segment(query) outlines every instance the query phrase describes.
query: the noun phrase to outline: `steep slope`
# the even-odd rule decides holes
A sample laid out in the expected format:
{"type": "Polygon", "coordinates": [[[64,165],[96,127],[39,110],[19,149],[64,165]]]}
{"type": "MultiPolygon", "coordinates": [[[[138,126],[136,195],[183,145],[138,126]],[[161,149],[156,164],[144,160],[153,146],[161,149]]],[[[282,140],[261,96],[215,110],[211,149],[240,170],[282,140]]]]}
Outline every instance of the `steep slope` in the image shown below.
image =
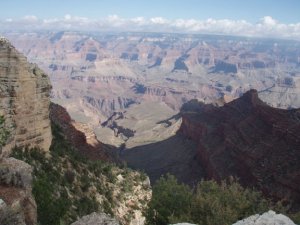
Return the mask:
{"type": "Polygon", "coordinates": [[[113,148],[98,141],[95,135],[92,130],[88,126],[88,125],[77,122],[71,119],[70,115],[67,112],[62,106],[52,103],[50,105],[50,117],[52,122],[60,127],[61,127],[63,133],[65,137],[73,147],[77,149],[80,153],[92,160],[100,160],[109,161],[113,162],[118,160],[113,155],[113,148]]]}
{"type": "Polygon", "coordinates": [[[0,41],[0,115],[4,115],[5,125],[10,134],[10,137],[0,153],[1,157],[9,155],[11,148],[15,146],[23,147],[28,145],[32,147],[39,147],[47,152],[50,146],[52,137],[49,116],[49,105],[50,101],[49,97],[51,87],[48,76],[35,65],[28,63],[26,57],[21,54],[5,39],[1,38],[0,41]]]}
{"type": "Polygon", "coordinates": [[[37,205],[38,222],[43,225],[64,224],[70,224],[80,217],[84,216],[93,212],[104,212],[110,214],[118,219],[122,225],[129,225],[144,224],[145,217],[141,214],[151,197],[151,192],[149,180],[145,175],[117,165],[100,160],[91,160],[79,153],[65,137],[64,130],[58,125],[52,124],[53,138],[52,144],[50,150],[47,154],[36,149],[26,149],[28,150],[16,149],[13,152],[13,156],[18,159],[23,160],[33,167],[33,192],[37,205]]]}
{"type": "Polygon", "coordinates": [[[48,76],[35,65],[28,63],[26,57],[21,54],[5,39],[0,37],[0,119],[1,117],[0,126],[1,139],[0,148],[0,224],[33,225],[37,225],[37,206],[34,198],[32,194],[32,172],[33,168],[25,162],[12,158],[7,158],[11,154],[12,148],[16,146],[22,148],[27,146],[39,148],[46,152],[48,151],[51,143],[52,137],[49,116],[50,91],[51,87],[48,76]]]}
{"type": "Polygon", "coordinates": [[[221,107],[217,107],[210,105],[205,105],[196,101],[190,102],[182,106],[182,123],[179,132],[197,143],[198,159],[204,167],[208,177],[219,180],[231,176],[237,176],[243,184],[260,188],[264,193],[282,199],[289,199],[298,204],[300,203],[300,110],[290,110],[276,109],[269,106],[259,99],[257,91],[251,90],[241,97],[221,107]]]}

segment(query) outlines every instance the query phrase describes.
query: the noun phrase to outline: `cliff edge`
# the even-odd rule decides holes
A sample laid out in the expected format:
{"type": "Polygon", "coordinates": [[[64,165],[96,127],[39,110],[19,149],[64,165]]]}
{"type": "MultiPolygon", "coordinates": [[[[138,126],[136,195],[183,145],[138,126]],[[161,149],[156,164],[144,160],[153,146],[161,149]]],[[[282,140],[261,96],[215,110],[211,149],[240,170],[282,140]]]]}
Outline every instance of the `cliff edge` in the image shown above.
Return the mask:
{"type": "Polygon", "coordinates": [[[181,112],[183,121],[179,132],[183,134],[197,143],[198,159],[205,169],[208,178],[213,178],[217,180],[221,180],[231,176],[239,177],[241,183],[249,187],[255,186],[266,194],[277,199],[282,199],[293,200],[295,204],[300,205],[300,113],[299,109],[287,110],[272,108],[260,100],[256,90],[250,90],[241,97],[221,107],[216,107],[212,105],[206,105],[196,101],[192,101],[184,105],[181,112]]]}
{"type": "Polygon", "coordinates": [[[8,131],[10,135],[5,144],[0,151],[0,158],[7,157],[14,146],[22,147],[27,146],[34,147],[38,147],[48,152],[52,138],[49,116],[50,93],[51,87],[49,79],[47,75],[35,65],[27,62],[27,58],[21,54],[4,38],[0,38],[0,115],[4,117],[5,127],[8,131]]]}

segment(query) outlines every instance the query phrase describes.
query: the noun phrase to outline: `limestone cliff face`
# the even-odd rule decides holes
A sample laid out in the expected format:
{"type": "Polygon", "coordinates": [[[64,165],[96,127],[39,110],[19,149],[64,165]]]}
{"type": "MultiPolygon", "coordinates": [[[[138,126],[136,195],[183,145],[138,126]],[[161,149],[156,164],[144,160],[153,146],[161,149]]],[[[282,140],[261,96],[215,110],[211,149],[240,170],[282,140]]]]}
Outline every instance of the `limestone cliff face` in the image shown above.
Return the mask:
{"type": "Polygon", "coordinates": [[[12,147],[17,146],[23,147],[27,145],[32,147],[36,146],[47,151],[49,148],[52,140],[51,129],[49,117],[49,107],[50,101],[49,96],[51,87],[49,79],[46,74],[35,65],[28,63],[26,57],[21,54],[4,38],[0,38],[0,115],[4,115],[6,127],[10,133],[10,137],[0,153],[0,158],[8,156],[12,147]]]}

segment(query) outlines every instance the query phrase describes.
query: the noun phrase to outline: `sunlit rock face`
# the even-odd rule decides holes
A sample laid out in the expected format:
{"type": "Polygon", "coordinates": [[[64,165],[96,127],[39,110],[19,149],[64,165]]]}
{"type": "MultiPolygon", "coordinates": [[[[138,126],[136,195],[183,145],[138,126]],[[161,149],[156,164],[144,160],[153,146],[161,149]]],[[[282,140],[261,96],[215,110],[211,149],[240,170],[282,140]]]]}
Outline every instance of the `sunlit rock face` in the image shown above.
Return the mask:
{"type": "Polygon", "coordinates": [[[0,42],[0,115],[3,115],[5,120],[5,126],[10,133],[10,137],[7,141],[7,145],[2,148],[1,157],[9,155],[11,148],[15,146],[22,147],[27,146],[38,147],[46,151],[49,150],[52,138],[49,116],[50,93],[51,87],[49,79],[47,75],[35,65],[28,63],[27,58],[18,52],[7,40],[2,38],[0,42]]]}

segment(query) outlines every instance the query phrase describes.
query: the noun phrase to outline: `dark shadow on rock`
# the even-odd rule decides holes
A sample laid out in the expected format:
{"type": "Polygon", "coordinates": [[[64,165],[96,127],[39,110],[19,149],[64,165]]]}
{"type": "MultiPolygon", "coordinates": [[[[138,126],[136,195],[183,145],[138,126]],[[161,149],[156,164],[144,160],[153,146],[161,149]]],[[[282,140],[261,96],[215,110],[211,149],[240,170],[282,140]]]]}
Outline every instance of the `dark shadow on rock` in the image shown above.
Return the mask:
{"type": "Polygon", "coordinates": [[[193,186],[199,181],[205,177],[205,174],[203,169],[197,160],[196,144],[193,142],[180,135],[176,135],[164,140],[159,142],[146,145],[142,146],[135,147],[130,149],[126,149],[121,156],[122,159],[127,162],[127,165],[132,168],[140,170],[146,172],[150,178],[152,184],[163,175],[169,173],[175,175],[179,181],[193,186]]]}

